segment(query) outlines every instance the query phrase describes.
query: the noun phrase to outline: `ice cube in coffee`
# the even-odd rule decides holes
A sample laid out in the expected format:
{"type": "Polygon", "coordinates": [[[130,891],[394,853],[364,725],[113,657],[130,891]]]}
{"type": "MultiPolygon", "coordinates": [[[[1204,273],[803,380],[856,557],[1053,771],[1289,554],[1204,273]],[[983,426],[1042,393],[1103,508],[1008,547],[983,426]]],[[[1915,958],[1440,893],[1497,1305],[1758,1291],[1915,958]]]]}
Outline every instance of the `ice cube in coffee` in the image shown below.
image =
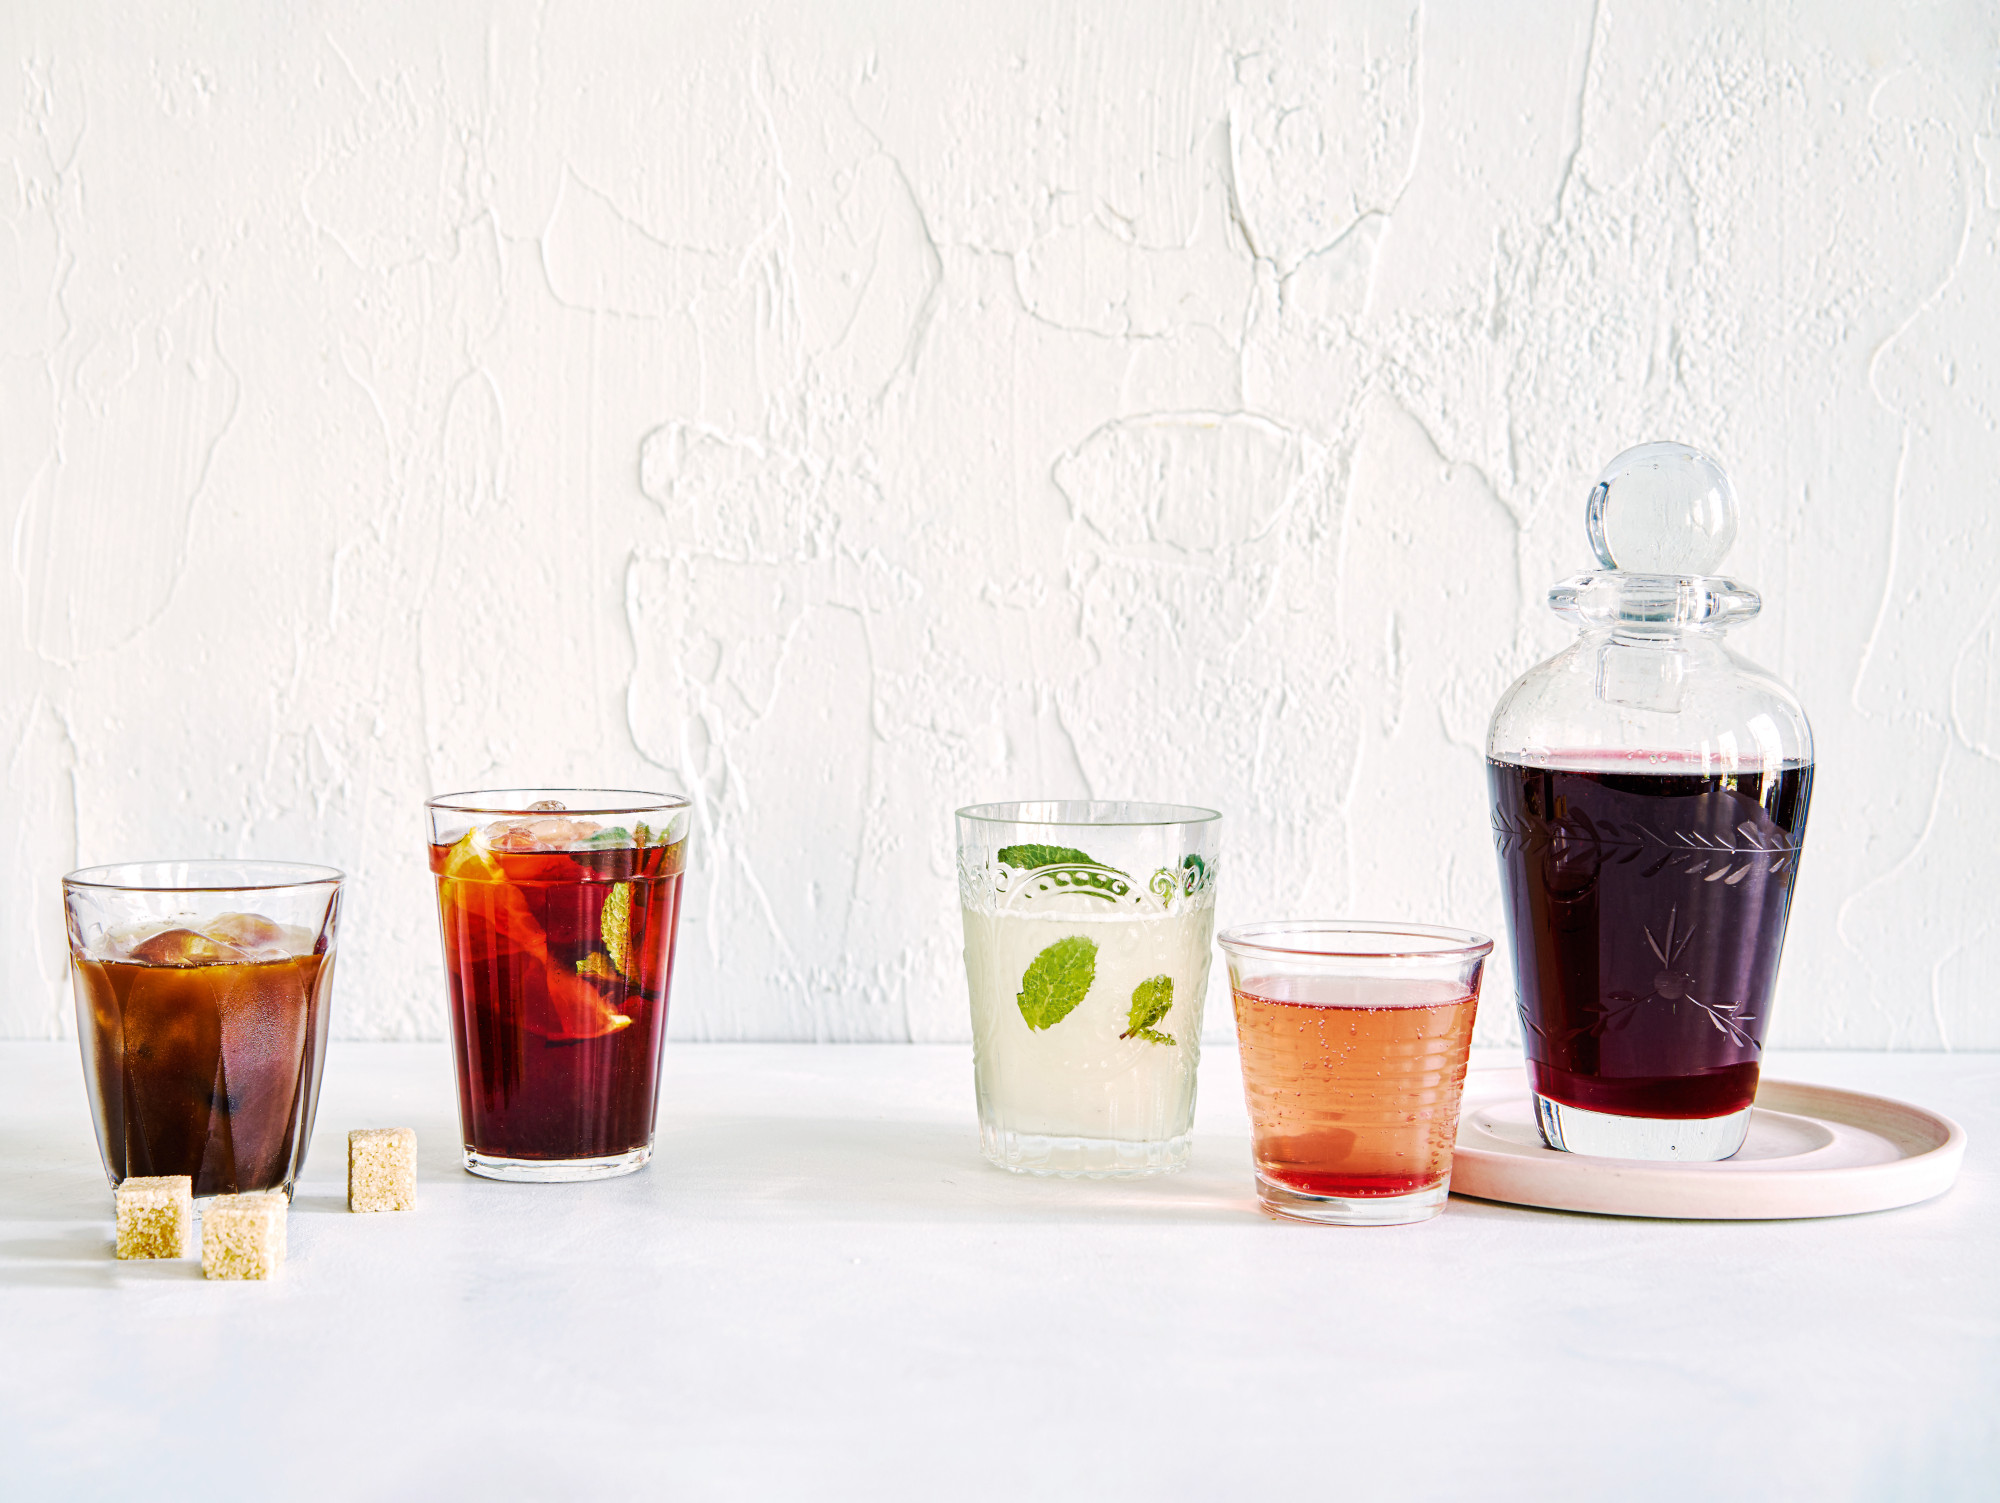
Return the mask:
{"type": "Polygon", "coordinates": [[[84,1071],[107,1173],[115,1186],[131,1176],[188,1176],[196,1197],[289,1189],[308,1147],[324,1052],[340,877],[325,868],[249,863],[148,863],[81,871],[64,880],[84,1071]]]}

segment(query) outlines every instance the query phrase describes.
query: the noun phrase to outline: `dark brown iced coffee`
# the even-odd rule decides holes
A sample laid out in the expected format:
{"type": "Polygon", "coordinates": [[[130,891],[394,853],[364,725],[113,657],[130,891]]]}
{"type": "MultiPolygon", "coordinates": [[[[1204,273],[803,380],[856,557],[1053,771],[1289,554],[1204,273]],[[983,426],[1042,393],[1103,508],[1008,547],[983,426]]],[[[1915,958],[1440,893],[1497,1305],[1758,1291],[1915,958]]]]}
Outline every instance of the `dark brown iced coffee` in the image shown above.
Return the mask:
{"type": "Polygon", "coordinates": [[[196,1197],[290,1188],[308,1148],[321,1067],[333,968],[334,894],[324,894],[319,924],[282,923],[261,913],[239,911],[103,925],[93,934],[78,934],[77,899],[72,895],[72,963],[86,1081],[107,1172],[115,1185],[129,1176],[188,1175],[196,1197]]]}

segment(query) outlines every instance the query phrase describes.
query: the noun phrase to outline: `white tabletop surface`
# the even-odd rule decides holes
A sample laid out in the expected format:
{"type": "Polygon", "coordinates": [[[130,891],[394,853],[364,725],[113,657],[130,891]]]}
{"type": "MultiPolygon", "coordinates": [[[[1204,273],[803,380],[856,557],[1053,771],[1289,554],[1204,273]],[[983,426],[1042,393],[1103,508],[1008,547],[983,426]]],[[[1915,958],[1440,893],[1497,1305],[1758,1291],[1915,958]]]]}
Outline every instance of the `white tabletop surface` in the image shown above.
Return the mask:
{"type": "Polygon", "coordinates": [[[9,1498],[1081,1498],[1990,1499],[2000,1494],[2000,1056],[1776,1055],[1765,1073],[1892,1094],[1956,1117],[1971,1135],[1961,1179],[1947,1197],[1897,1212],[1821,1221],[1722,1224],[1600,1218],[1454,1200],[1431,1224],[1369,1231],[1277,1224],[1255,1211],[1233,1052],[1209,1051],[1192,1167],[1181,1175],[1120,1184],[1015,1178],[979,1159],[964,1047],[673,1044],[655,1163],[623,1180],[572,1186],[495,1185],[459,1171],[449,1055],[438,1045],[335,1045],[283,1274],[269,1285],[204,1283],[197,1262],[120,1263],[73,1044],[0,1044],[0,1475],[9,1498]],[[343,1210],[346,1129],[401,1124],[420,1134],[420,1211],[356,1217],[343,1210]]]}

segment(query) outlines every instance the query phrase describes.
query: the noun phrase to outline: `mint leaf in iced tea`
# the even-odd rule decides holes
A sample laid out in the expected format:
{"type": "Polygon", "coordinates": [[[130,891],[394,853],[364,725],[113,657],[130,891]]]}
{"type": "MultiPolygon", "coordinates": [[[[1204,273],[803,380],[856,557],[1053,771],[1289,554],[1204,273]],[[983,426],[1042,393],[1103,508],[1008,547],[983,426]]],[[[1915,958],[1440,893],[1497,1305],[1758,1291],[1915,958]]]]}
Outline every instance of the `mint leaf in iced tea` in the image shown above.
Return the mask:
{"type": "Polygon", "coordinates": [[[1072,864],[1094,866],[1101,865],[1083,851],[1072,848],[1034,844],[1025,844],[1001,848],[996,855],[1001,864],[1019,870],[1033,870],[1055,865],[1072,864]]]}
{"type": "Polygon", "coordinates": [[[1120,1038],[1137,1038],[1150,1042],[1172,1046],[1177,1042],[1171,1035],[1157,1031],[1156,1026],[1173,1007],[1173,979],[1163,973],[1143,981],[1133,990],[1128,1021],[1128,1029],[1120,1038]]]}
{"type": "Polygon", "coordinates": [[[629,881],[611,884],[601,909],[600,928],[605,949],[620,974],[629,976],[631,972],[630,935],[630,919],[632,903],[632,889],[629,881]]]}
{"type": "Polygon", "coordinates": [[[1061,939],[1042,950],[1026,968],[1017,1002],[1030,1029],[1047,1029],[1064,1019],[1084,998],[1094,980],[1097,944],[1081,935],[1061,939]]]}

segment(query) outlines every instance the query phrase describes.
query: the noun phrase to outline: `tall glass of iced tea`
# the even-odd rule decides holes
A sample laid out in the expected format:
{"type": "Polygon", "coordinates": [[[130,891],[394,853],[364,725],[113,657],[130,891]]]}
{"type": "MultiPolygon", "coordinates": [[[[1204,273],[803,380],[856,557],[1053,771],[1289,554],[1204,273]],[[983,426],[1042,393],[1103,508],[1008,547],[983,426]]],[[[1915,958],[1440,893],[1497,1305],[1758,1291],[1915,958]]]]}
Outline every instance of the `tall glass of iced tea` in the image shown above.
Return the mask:
{"type": "Polygon", "coordinates": [[[105,1169],[115,1187],[129,1176],[188,1175],[196,1197],[256,1191],[290,1191],[309,1144],[325,1050],[342,874],[327,867],[263,862],[167,860],[76,870],[62,880],[83,1066],[105,1169]]]}
{"type": "Polygon", "coordinates": [[[1484,966],[1493,942],[1482,935],[1425,925],[1302,921],[1252,924],[1219,937],[1228,958],[1260,1199],[1266,1211],[1280,1218],[1350,1225],[1390,1225],[1425,1220],[1441,1212],[1447,1199],[1460,1099],[1484,966]]]}
{"type": "Polygon", "coordinates": [[[517,789],[440,796],[429,801],[430,862],[436,881],[467,1168],[473,1174],[503,1180],[560,1181],[602,1178],[636,1171],[651,1154],[688,826],[688,800],[679,796],[612,790],[517,789]]]}

